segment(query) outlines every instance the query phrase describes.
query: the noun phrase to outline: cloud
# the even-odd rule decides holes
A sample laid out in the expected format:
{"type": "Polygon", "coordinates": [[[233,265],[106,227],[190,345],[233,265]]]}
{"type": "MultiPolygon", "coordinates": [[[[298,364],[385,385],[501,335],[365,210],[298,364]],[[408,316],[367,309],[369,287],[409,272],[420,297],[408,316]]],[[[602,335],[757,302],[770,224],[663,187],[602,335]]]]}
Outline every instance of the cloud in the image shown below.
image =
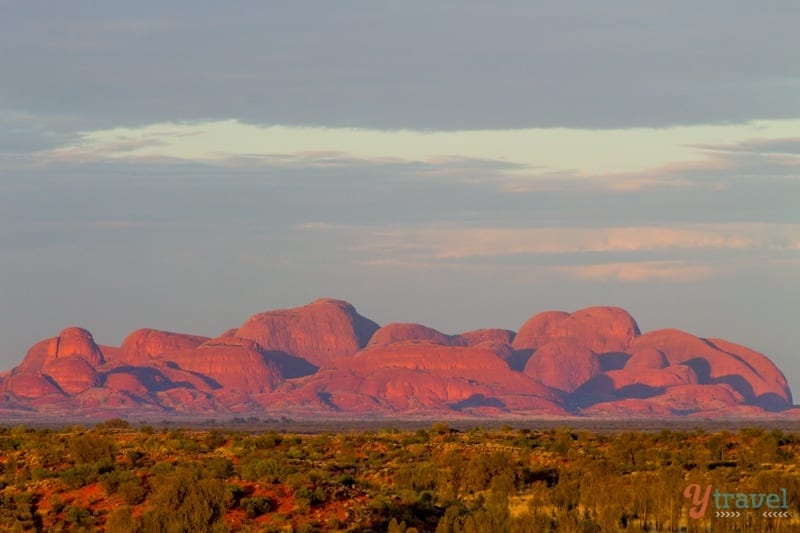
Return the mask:
{"type": "Polygon", "coordinates": [[[762,154],[783,154],[800,156],[800,137],[793,137],[791,138],[756,138],[744,140],[737,143],[727,144],[700,144],[694,145],[694,147],[706,150],[726,152],[740,152],[762,154]]]}
{"type": "Polygon", "coordinates": [[[515,228],[481,227],[468,228],[451,225],[435,225],[431,227],[395,226],[378,228],[320,223],[302,224],[304,230],[324,232],[327,240],[335,239],[361,267],[397,272],[460,272],[510,279],[534,280],[555,279],[581,280],[591,282],[646,283],[689,283],[751,271],[763,264],[790,265],[796,262],[800,248],[800,224],[733,223],[688,225],[676,228],[651,226],[598,228],[586,227],[515,228]]]}
{"type": "Polygon", "coordinates": [[[800,139],[785,138],[755,139],[733,144],[700,144],[692,145],[703,157],[699,159],[680,160],[629,172],[581,172],[569,171],[522,174],[506,173],[499,182],[502,190],[509,192],[533,192],[553,190],[563,190],[576,187],[621,192],[634,192],[661,189],[689,190],[693,189],[720,190],[727,189],[735,179],[752,177],[765,178],[776,177],[800,179],[800,158],[794,152],[800,155],[800,139]]]}
{"type": "Polygon", "coordinates": [[[127,153],[133,155],[141,160],[168,159],[163,156],[157,158],[146,155],[146,149],[165,145],[164,140],[154,139],[131,139],[129,140],[121,140],[111,143],[99,144],[87,146],[77,146],[61,148],[45,152],[40,157],[40,162],[46,163],[66,161],[94,161],[108,157],[114,158],[125,157],[127,153]],[[140,157],[135,154],[145,152],[140,157]]]}
{"type": "Polygon", "coordinates": [[[322,221],[313,221],[299,224],[295,227],[305,230],[318,231],[326,231],[331,229],[335,227],[335,226],[329,223],[322,221]]]}
{"type": "Polygon", "coordinates": [[[557,254],[631,252],[669,252],[683,250],[756,250],[791,251],[800,250],[800,224],[729,223],[688,225],[683,227],[661,227],[653,226],[596,228],[582,227],[512,228],[485,227],[469,228],[451,226],[386,228],[372,231],[367,241],[356,246],[359,250],[377,253],[383,256],[409,253],[438,260],[453,260],[475,257],[495,257],[528,254],[552,255],[557,254]]]}
{"type": "Polygon", "coordinates": [[[399,271],[422,272],[443,271],[447,272],[466,271],[483,275],[533,279],[541,279],[561,278],[591,282],[648,283],[688,283],[700,281],[726,274],[731,268],[727,265],[714,265],[708,262],[696,260],[635,260],[603,263],[546,265],[538,264],[522,264],[446,262],[399,256],[394,258],[385,258],[360,261],[361,266],[399,271]]]}
{"type": "Polygon", "coordinates": [[[694,282],[711,278],[720,273],[712,265],[675,260],[671,261],[657,261],[623,262],[613,263],[555,267],[551,269],[556,273],[570,278],[588,281],[614,281],[626,283],[662,282],[679,283],[694,282]]]}
{"type": "Polygon", "coordinates": [[[364,168],[403,170],[406,179],[438,179],[490,185],[510,193],[569,190],[576,187],[625,193],[654,189],[724,189],[732,178],[743,174],[797,176],[800,158],[779,151],[794,147],[795,139],[784,135],[800,128],[800,120],[766,121],[744,124],[647,129],[611,130],[540,129],[440,131],[378,130],[245,124],[235,120],[191,123],[157,123],[139,127],[89,131],[78,134],[75,140],[56,149],[37,153],[40,163],[71,161],[123,161],[127,162],[180,161],[227,168],[267,169],[364,168]],[[770,135],[754,141],[753,132],[770,135]],[[706,142],[715,139],[730,141],[722,144],[706,142]],[[750,151],[758,147],[766,154],[750,151]]]}

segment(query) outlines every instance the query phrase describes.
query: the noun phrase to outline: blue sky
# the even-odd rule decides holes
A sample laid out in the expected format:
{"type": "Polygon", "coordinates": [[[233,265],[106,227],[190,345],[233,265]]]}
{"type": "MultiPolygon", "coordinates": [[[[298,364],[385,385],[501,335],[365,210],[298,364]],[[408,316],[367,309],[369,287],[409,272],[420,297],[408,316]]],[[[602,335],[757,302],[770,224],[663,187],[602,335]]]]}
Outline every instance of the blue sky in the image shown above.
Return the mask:
{"type": "Polygon", "coordinates": [[[418,321],[451,333],[482,327],[518,328],[526,318],[542,310],[618,304],[632,312],[643,330],[674,326],[702,336],[726,338],[766,353],[785,371],[795,392],[800,390],[800,361],[797,356],[800,289],[800,13],[798,3],[669,2],[654,6],[637,2],[440,2],[292,2],[54,3],[30,1],[0,4],[0,367],[17,365],[29,345],[71,324],[87,327],[100,342],[117,344],[127,332],[143,326],[215,335],[261,310],[300,305],[321,296],[344,298],[377,322],[418,321]]]}

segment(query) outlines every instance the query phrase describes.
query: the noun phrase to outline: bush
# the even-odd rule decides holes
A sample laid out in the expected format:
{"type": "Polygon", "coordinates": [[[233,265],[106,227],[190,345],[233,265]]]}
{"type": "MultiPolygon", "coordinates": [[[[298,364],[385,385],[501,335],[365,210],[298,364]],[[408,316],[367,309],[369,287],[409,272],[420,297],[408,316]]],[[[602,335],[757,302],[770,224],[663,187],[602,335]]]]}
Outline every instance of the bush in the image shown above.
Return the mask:
{"type": "Polygon", "coordinates": [[[66,509],[66,521],[76,526],[92,526],[95,522],[94,518],[89,510],[76,506],[71,506],[66,509]]]}
{"type": "Polygon", "coordinates": [[[154,511],[146,520],[169,531],[207,531],[212,527],[223,526],[225,512],[232,502],[232,496],[223,480],[218,479],[202,478],[200,467],[184,465],[177,468],[174,472],[160,476],[153,484],[154,490],[151,500],[154,511]]]}
{"type": "Polygon", "coordinates": [[[69,446],[70,455],[76,465],[104,462],[113,464],[115,460],[115,445],[111,439],[89,433],[87,434],[74,436],[70,441],[69,446]]]}
{"type": "Polygon", "coordinates": [[[97,481],[99,477],[99,470],[96,465],[91,465],[86,464],[69,468],[61,473],[59,477],[61,481],[71,489],[77,489],[97,481]]]}
{"type": "Polygon", "coordinates": [[[240,503],[241,508],[245,511],[246,516],[249,518],[254,518],[262,515],[270,511],[272,508],[271,502],[267,498],[261,497],[252,497],[248,498],[243,498],[240,503]]]}
{"type": "Polygon", "coordinates": [[[107,420],[103,423],[101,427],[108,429],[130,429],[130,423],[124,419],[118,418],[114,418],[107,420]]]}
{"type": "Polygon", "coordinates": [[[106,523],[106,531],[116,533],[136,533],[136,527],[130,506],[123,506],[116,509],[110,514],[106,523]]]}
{"type": "Polygon", "coordinates": [[[287,471],[283,463],[273,458],[267,459],[259,459],[248,461],[241,466],[241,477],[246,480],[253,481],[263,480],[269,483],[277,483],[286,477],[287,471]]]}
{"type": "Polygon", "coordinates": [[[214,478],[221,479],[225,479],[231,476],[234,472],[233,464],[229,459],[222,457],[214,457],[206,461],[205,466],[207,474],[214,478]]]}
{"type": "Polygon", "coordinates": [[[224,446],[227,440],[226,435],[222,432],[218,430],[213,430],[209,432],[204,440],[206,445],[212,450],[224,446]]]}
{"type": "Polygon", "coordinates": [[[135,505],[140,503],[145,499],[146,492],[139,479],[135,475],[132,479],[121,482],[118,488],[117,492],[125,501],[128,505],[135,505]]]}

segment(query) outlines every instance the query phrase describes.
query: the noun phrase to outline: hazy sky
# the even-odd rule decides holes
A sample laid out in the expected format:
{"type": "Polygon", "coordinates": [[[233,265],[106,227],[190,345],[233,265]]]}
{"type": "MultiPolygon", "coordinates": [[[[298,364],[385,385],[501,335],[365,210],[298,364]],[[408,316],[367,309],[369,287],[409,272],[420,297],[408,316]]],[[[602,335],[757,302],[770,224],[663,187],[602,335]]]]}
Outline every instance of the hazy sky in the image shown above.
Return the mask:
{"type": "Polygon", "coordinates": [[[481,326],[517,329],[529,316],[544,310],[616,304],[630,310],[644,331],[674,326],[701,336],[726,338],[766,353],[784,370],[796,395],[800,394],[800,11],[799,2],[384,2],[42,2],[0,1],[0,369],[18,365],[29,345],[70,325],[86,326],[101,343],[118,344],[127,332],[146,326],[215,336],[261,310],[302,305],[320,296],[344,298],[376,322],[418,321],[452,334],[481,326]]]}

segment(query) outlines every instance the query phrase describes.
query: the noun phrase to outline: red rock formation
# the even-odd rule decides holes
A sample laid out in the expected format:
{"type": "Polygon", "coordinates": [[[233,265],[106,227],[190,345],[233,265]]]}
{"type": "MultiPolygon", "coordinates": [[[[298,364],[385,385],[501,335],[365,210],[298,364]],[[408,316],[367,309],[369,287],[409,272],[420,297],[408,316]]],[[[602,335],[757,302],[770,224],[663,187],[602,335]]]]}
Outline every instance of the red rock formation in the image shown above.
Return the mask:
{"type": "Polygon", "coordinates": [[[76,356],[80,356],[86,359],[91,365],[96,366],[100,365],[104,363],[104,358],[99,348],[95,343],[91,333],[82,328],[74,327],[63,329],[59,335],[55,346],[51,343],[48,355],[48,359],[61,359],[76,356]]]}
{"type": "MultiPolygon", "coordinates": [[[[175,363],[171,361],[160,361],[157,363],[146,366],[145,369],[153,372],[152,374],[143,376],[148,378],[147,387],[153,392],[158,392],[178,388],[185,388],[210,394],[220,388],[220,384],[211,378],[207,376],[181,368],[175,363]]],[[[188,352],[185,356],[192,352],[188,352]]]]}
{"type": "Polygon", "coordinates": [[[763,354],[720,339],[704,340],[674,329],[640,334],[635,321],[622,309],[597,306],[572,313],[552,312],[538,314],[525,323],[517,336],[510,330],[486,329],[450,336],[420,324],[389,324],[383,328],[358,314],[350,304],[335,300],[319,300],[303,307],[261,313],[215,339],[148,329],[133,331],[119,347],[98,347],[87,330],[69,327],[54,338],[35,343],[17,369],[0,374],[1,408],[20,406],[55,413],[80,409],[95,416],[116,410],[151,412],[162,409],[191,413],[246,413],[258,409],[305,413],[342,412],[354,415],[376,413],[421,416],[429,412],[491,416],[507,414],[562,416],[570,413],[597,416],[661,416],[705,413],[723,416],[748,416],[765,410],[791,412],[791,394],[783,374],[763,354]]]}
{"type": "Polygon", "coordinates": [[[625,352],[634,338],[640,334],[638,326],[635,321],[625,310],[615,307],[592,307],[577,311],[569,315],[559,312],[548,312],[534,316],[523,325],[512,343],[515,350],[536,349],[540,346],[555,340],[568,340],[574,344],[581,345],[598,354],[608,352],[625,352]]]}
{"type": "Polygon", "coordinates": [[[611,381],[615,392],[624,396],[636,397],[653,396],[652,392],[680,385],[689,385],[698,383],[696,373],[690,367],[683,365],[675,365],[664,368],[627,368],[620,370],[606,372],[605,374],[611,381]]]}
{"type": "Polygon", "coordinates": [[[654,403],[667,406],[676,413],[717,410],[744,403],[744,397],[732,387],[726,384],[718,384],[716,385],[682,385],[669,388],[664,394],[649,399],[654,403]]]}
{"type": "Polygon", "coordinates": [[[456,336],[457,344],[465,346],[474,346],[488,342],[498,345],[506,344],[510,346],[514,340],[515,334],[512,330],[493,328],[475,330],[462,333],[456,336]]]}
{"type": "Polygon", "coordinates": [[[633,355],[628,360],[625,365],[625,370],[659,369],[667,367],[669,363],[663,352],[653,348],[643,348],[633,353],[633,355]]]}
{"type": "Polygon", "coordinates": [[[632,398],[601,402],[587,407],[581,410],[584,415],[593,416],[606,416],[623,417],[649,415],[670,416],[702,413],[706,416],[716,415],[720,413],[729,413],[741,406],[744,398],[731,387],[725,384],[718,385],[681,385],[670,387],[663,394],[643,399],[632,398]]]}
{"type": "Polygon", "coordinates": [[[108,373],[105,377],[104,387],[113,391],[120,392],[124,392],[134,397],[143,398],[149,395],[150,391],[145,385],[135,374],[127,372],[108,373]]]}
{"type": "Polygon", "coordinates": [[[462,333],[454,337],[451,341],[452,345],[457,345],[471,347],[477,347],[489,350],[496,354],[507,363],[511,363],[514,356],[514,350],[510,347],[515,335],[513,331],[502,329],[490,328],[492,329],[481,329],[462,333]]]}
{"type": "Polygon", "coordinates": [[[209,340],[207,337],[176,333],[151,329],[139,329],[128,335],[120,346],[122,359],[127,362],[141,362],[168,352],[177,352],[192,349],[209,340]]]}
{"type": "Polygon", "coordinates": [[[211,394],[187,388],[173,388],[156,393],[160,405],[173,411],[183,413],[215,413],[221,411],[221,407],[211,394]]]}
{"type": "Polygon", "coordinates": [[[599,359],[595,353],[586,347],[563,340],[555,340],[540,347],[529,360],[524,370],[524,374],[537,380],[546,386],[568,393],[574,391],[601,372],[599,359]]]}
{"type": "Polygon", "coordinates": [[[357,356],[330,364],[337,368],[352,368],[367,372],[385,368],[409,368],[423,370],[430,372],[465,372],[476,378],[489,379],[498,374],[505,374],[509,372],[508,365],[493,353],[486,350],[408,341],[380,346],[372,346],[360,352],[357,356]]]}
{"type": "Polygon", "coordinates": [[[266,392],[271,390],[280,382],[281,378],[279,371],[273,364],[267,362],[263,354],[249,346],[244,346],[240,344],[222,344],[206,343],[195,349],[169,355],[169,360],[175,363],[182,369],[205,376],[216,382],[223,388],[250,394],[266,392]]]}
{"type": "Polygon", "coordinates": [[[624,418],[651,417],[669,417],[675,414],[668,406],[658,404],[646,399],[641,399],[631,398],[597,403],[582,410],[582,414],[587,416],[624,418]]]}
{"type": "Polygon", "coordinates": [[[373,346],[350,358],[338,360],[323,368],[296,393],[296,397],[304,397],[308,402],[315,394],[334,409],[372,408],[388,411],[458,410],[486,406],[505,408],[508,399],[512,405],[535,404],[550,412],[563,412],[556,395],[541,385],[509,369],[507,364],[490,350],[408,341],[373,346]]]}
{"type": "Polygon", "coordinates": [[[339,357],[351,356],[367,344],[373,333],[378,329],[378,325],[357,313],[354,307],[345,301],[322,299],[305,306],[297,308],[265,312],[250,317],[236,332],[236,336],[255,341],[266,350],[280,351],[303,358],[315,365],[319,366],[339,357]]]}
{"type": "Polygon", "coordinates": [[[33,345],[29,350],[18,369],[35,372],[41,370],[48,361],[76,356],[82,356],[95,367],[104,363],[104,358],[100,348],[96,345],[92,336],[87,330],[75,326],[62,330],[58,337],[43,340],[33,345]]]}
{"type": "Polygon", "coordinates": [[[24,371],[17,373],[13,373],[3,381],[3,390],[12,393],[19,398],[31,399],[54,395],[63,396],[63,393],[50,377],[37,373],[24,371]]]}
{"type": "Polygon", "coordinates": [[[517,333],[513,341],[512,346],[515,350],[535,350],[541,345],[549,341],[554,336],[550,333],[556,330],[558,324],[569,318],[570,314],[562,311],[547,311],[535,315],[525,322],[517,333]]]}
{"type": "Polygon", "coordinates": [[[42,340],[34,344],[27,352],[22,362],[17,368],[18,371],[37,372],[41,370],[48,359],[56,352],[59,338],[55,337],[42,340]]]}
{"type": "Polygon", "coordinates": [[[66,394],[73,395],[81,393],[100,384],[99,375],[93,366],[82,356],[71,356],[69,357],[59,358],[48,361],[45,365],[43,371],[46,375],[50,376],[66,394]]]}
{"type": "Polygon", "coordinates": [[[722,339],[715,339],[705,339],[706,342],[710,343],[713,347],[739,358],[753,368],[765,381],[769,386],[781,390],[780,395],[786,399],[788,404],[792,404],[792,397],[791,392],[784,375],[772,361],[764,355],[751,349],[722,339]]]}
{"type": "MultiPolygon", "coordinates": [[[[754,352],[750,353],[733,354],[720,350],[712,343],[679,330],[667,329],[647,333],[636,339],[632,346],[635,351],[646,348],[658,349],[664,353],[670,364],[685,364],[692,367],[698,376],[699,383],[727,383],[740,393],[748,403],[761,403],[766,408],[775,410],[791,406],[791,394],[782,373],[762,355],[754,352]]],[[[725,344],[731,348],[736,346],[731,344],[725,344]]]]}
{"type": "Polygon", "coordinates": [[[413,323],[392,323],[378,329],[372,336],[367,346],[382,345],[386,345],[400,342],[413,341],[424,342],[443,345],[451,345],[451,337],[432,328],[413,323]]]}

